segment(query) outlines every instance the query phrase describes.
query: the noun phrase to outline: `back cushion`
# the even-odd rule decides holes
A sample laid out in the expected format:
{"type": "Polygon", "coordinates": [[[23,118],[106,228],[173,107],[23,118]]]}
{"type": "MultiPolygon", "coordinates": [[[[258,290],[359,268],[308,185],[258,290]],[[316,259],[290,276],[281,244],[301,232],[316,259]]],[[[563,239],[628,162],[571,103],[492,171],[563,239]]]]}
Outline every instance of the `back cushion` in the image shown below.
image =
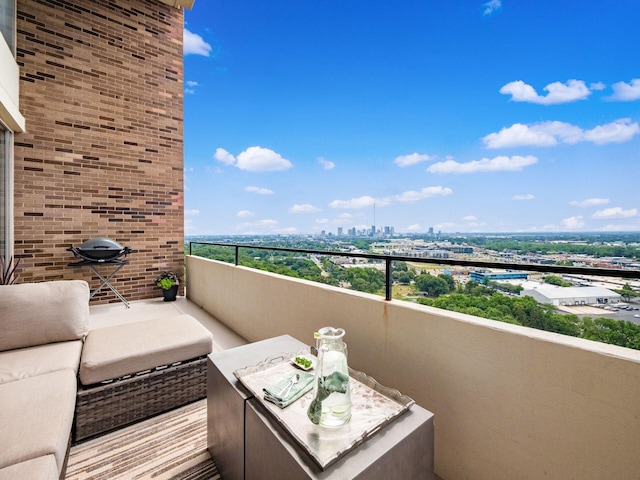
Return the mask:
{"type": "Polygon", "coordinates": [[[84,338],[88,330],[89,304],[89,287],[85,281],[71,280],[36,283],[29,283],[0,286],[0,351],[84,338]]]}

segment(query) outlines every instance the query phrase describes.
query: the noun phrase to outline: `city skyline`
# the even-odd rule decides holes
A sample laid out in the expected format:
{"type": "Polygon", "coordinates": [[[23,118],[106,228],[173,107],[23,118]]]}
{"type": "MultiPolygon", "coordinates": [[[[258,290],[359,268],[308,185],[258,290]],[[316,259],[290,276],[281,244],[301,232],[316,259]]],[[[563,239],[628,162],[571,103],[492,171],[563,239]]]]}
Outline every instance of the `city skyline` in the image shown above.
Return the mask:
{"type": "Polygon", "coordinates": [[[575,6],[544,1],[531,4],[506,0],[390,4],[380,1],[350,3],[279,0],[267,3],[222,1],[197,3],[185,16],[185,235],[308,234],[394,224],[396,233],[426,233],[430,227],[443,232],[521,232],[640,231],[640,199],[636,177],[640,178],[640,71],[636,57],[640,44],[635,25],[640,18],[639,2],[618,1],[614,8],[590,1],[575,6]]]}

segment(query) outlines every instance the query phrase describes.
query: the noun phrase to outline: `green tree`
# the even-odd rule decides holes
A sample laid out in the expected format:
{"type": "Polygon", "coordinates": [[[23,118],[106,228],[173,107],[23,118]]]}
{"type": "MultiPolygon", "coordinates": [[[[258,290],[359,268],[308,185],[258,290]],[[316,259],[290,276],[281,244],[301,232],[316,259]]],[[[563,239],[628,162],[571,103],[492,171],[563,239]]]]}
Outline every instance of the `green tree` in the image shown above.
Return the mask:
{"type": "Polygon", "coordinates": [[[448,284],[449,288],[448,292],[454,291],[456,288],[456,283],[454,279],[451,275],[447,274],[441,274],[437,277],[443,280],[448,284]]]}
{"type": "Polygon", "coordinates": [[[384,287],[386,279],[384,273],[376,269],[372,268],[353,267],[346,270],[343,276],[343,279],[351,284],[351,287],[355,290],[371,293],[376,293],[384,287]]]}
{"type": "Polygon", "coordinates": [[[555,275],[547,275],[543,277],[543,281],[546,283],[563,287],[569,287],[573,285],[571,282],[567,282],[563,280],[559,277],[555,275]]]}
{"type": "Polygon", "coordinates": [[[427,293],[429,297],[436,297],[448,293],[450,290],[449,283],[443,279],[427,273],[418,276],[415,280],[416,287],[419,291],[427,293]]]}
{"type": "Polygon", "coordinates": [[[601,317],[593,319],[589,317],[585,317],[582,322],[582,338],[640,350],[640,325],[631,322],[601,317]]]}
{"type": "Polygon", "coordinates": [[[640,292],[637,292],[633,290],[629,284],[630,283],[625,283],[625,285],[620,289],[613,290],[617,293],[620,294],[623,300],[628,302],[632,300],[631,299],[635,298],[640,297],[640,292]]]}

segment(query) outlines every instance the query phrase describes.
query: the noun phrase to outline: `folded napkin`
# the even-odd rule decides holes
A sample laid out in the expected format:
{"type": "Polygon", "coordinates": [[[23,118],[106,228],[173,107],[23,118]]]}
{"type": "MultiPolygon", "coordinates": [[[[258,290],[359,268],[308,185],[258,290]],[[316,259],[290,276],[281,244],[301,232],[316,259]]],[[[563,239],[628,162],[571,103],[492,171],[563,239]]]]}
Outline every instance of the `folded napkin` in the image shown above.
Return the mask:
{"type": "Polygon", "coordinates": [[[264,399],[273,403],[283,409],[298,399],[313,388],[314,374],[302,371],[288,374],[274,385],[267,388],[263,388],[264,394],[264,399]],[[291,381],[296,373],[301,377],[296,383],[292,384],[291,381]]]}

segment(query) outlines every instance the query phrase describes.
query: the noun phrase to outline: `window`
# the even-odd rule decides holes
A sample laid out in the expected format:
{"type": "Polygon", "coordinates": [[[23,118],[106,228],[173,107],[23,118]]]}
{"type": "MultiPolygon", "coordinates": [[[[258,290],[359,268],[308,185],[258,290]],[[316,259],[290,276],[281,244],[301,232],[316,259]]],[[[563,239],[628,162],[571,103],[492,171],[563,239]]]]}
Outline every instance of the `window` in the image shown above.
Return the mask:
{"type": "Polygon", "coordinates": [[[12,213],[11,209],[12,205],[12,186],[11,157],[12,133],[8,130],[0,123],[0,256],[8,256],[12,254],[12,213]]]}
{"type": "Polygon", "coordinates": [[[15,0],[0,0],[0,31],[11,51],[15,55],[15,30],[16,8],[15,0]]]}

